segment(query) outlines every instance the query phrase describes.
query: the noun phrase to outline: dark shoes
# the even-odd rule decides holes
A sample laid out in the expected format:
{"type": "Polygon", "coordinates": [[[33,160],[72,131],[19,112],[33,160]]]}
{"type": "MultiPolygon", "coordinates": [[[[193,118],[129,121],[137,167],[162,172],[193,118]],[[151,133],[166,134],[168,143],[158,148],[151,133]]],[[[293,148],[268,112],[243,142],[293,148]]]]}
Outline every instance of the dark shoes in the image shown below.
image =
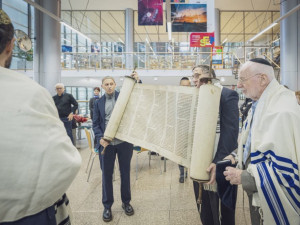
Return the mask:
{"type": "Polygon", "coordinates": [[[123,208],[126,215],[129,216],[133,215],[134,214],[134,210],[132,206],[128,203],[129,204],[122,203],[122,208],[123,208]]]}
{"type": "Polygon", "coordinates": [[[180,183],[184,183],[184,177],[180,177],[179,180],[180,183]]]}
{"type": "Polygon", "coordinates": [[[105,208],[103,212],[103,221],[108,222],[112,220],[112,214],[111,209],[105,208]]]}

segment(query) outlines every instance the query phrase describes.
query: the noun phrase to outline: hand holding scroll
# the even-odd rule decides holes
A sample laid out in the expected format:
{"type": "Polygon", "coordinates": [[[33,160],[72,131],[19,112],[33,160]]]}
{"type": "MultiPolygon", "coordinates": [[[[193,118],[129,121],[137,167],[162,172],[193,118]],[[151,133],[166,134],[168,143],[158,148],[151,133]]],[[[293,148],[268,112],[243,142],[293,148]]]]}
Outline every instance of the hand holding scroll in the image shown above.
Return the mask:
{"type": "Polygon", "coordinates": [[[131,75],[136,81],[137,82],[139,82],[139,78],[138,73],[134,70],[131,75]]]}
{"type": "Polygon", "coordinates": [[[226,167],[226,171],[224,171],[224,175],[226,180],[231,182],[229,183],[233,185],[237,185],[241,184],[241,175],[243,170],[231,167],[226,167]]]}
{"type": "Polygon", "coordinates": [[[215,183],[216,179],[216,165],[215,163],[211,163],[209,167],[208,167],[206,171],[210,173],[210,180],[207,184],[211,185],[215,183]]]}
{"type": "Polygon", "coordinates": [[[105,149],[109,144],[110,143],[102,138],[100,140],[100,145],[104,147],[105,149]]]}

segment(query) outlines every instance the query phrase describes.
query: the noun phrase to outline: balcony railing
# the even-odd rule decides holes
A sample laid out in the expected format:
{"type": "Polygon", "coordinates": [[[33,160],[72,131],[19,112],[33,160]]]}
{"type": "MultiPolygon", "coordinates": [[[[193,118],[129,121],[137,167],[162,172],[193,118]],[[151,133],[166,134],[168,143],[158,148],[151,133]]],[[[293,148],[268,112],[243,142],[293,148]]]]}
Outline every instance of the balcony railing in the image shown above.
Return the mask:
{"type": "MultiPolygon", "coordinates": [[[[111,53],[62,53],[61,60],[62,69],[73,70],[71,69],[80,70],[85,70],[92,69],[96,70],[103,69],[111,70],[118,69],[134,69],[132,68],[126,68],[126,59],[132,62],[133,67],[138,69],[153,70],[181,70],[192,69],[195,65],[202,64],[209,64],[211,59],[211,52],[185,53],[172,53],[158,52],[154,54],[153,52],[143,53],[124,53],[126,52],[119,53],[113,52],[111,53]]],[[[239,61],[236,56],[232,53],[223,53],[223,63],[222,68],[227,69],[233,68],[234,62],[239,61]]]]}

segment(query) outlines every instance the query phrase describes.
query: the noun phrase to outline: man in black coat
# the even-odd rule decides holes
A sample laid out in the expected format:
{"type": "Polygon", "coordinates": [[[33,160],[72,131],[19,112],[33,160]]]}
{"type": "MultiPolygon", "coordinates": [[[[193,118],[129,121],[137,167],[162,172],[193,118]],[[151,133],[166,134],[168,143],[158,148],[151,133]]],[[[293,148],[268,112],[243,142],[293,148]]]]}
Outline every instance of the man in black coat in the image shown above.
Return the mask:
{"type": "MultiPolygon", "coordinates": [[[[220,136],[216,152],[214,156],[213,161],[206,171],[210,173],[210,181],[206,184],[214,186],[216,177],[216,163],[222,160],[238,147],[237,143],[239,128],[239,117],[238,100],[239,100],[237,92],[224,87],[222,87],[221,97],[220,101],[219,118],[217,132],[220,132],[220,136]]],[[[207,191],[202,188],[202,203],[200,217],[203,225],[235,225],[235,210],[231,210],[221,203],[221,220],[219,213],[219,198],[216,192],[211,191],[207,191]]],[[[196,87],[200,88],[200,86],[211,81],[207,78],[216,78],[213,68],[210,75],[209,65],[198,65],[193,70],[193,81],[196,87]]],[[[196,201],[197,201],[199,193],[199,183],[194,181],[194,190],[196,201]]],[[[197,203],[198,211],[200,206],[197,203]]]]}
{"type": "Polygon", "coordinates": [[[66,93],[65,92],[64,84],[60,83],[56,83],[55,87],[57,94],[58,95],[53,96],[53,99],[57,108],[59,115],[59,117],[64,124],[65,127],[68,135],[70,138],[73,144],[74,144],[74,142],[72,132],[72,124],[73,116],[78,108],[78,104],[72,94],[66,93]]]}

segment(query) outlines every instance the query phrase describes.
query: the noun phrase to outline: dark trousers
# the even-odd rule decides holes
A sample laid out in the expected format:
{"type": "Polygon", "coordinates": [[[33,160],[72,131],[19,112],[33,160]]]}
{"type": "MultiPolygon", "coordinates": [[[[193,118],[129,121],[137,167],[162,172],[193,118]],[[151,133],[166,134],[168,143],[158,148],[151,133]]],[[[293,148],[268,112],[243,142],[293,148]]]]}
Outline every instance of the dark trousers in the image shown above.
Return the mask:
{"type": "Polygon", "coordinates": [[[180,174],[180,178],[184,178],[185,174],[184,176],[184,166],[180,165],[177,166],[179,166],[180,174]]]}
{"type": "MultiPolygon", "coordinates": [[[[99,155],[100,162],[100,166],[102,170],[102,202],[105,208],[111,208],[114,201],[113,192],[113,175],[116,156],[117,154],[118,158],[120,171],[121,183],[121,198],[123,203],[128,204],[131,200],[130,177],[130,164],[133,152],[133,145],[124,141],[123,143],[116,145],[111,145],[107,146],[104,155],[100,154],[99,155]]],[[[102,152],[103,148],[102,146],[100,150],[102,152]]]]}
{"type": "Polygon", "coordinates": [[[8,222],[0,223],[2,225],[56,225],[55,211],[54,206],[52,206],[34,215],[28,216],[21,219],[17,221],[12,222],[8,222]]]}
{"type": "MultiPolygon", "coordinates": [[[[203,225],[235,225],[235,210],[231,210],[221,203],[221,222],[220,224],[219,215],[219,198],[216,192],[208,191],[207,191],[202,188],[202,202],[200,216],[203,225]]],[[[195,197],[196,201],[197,201],[199,193],[199,183],[194,181],[193,181],[195,197]]],[[[198,212],[199,210],[199,205],[197,204],[198,212]]]]}
{"type": "Polygon", "coordinates": [[[70,138],[73,144],[74,144],[74,142],[72,132],[72,121],[69,121],[67,117],[60,117],[61,120],[64,124],[67,134],[70,138]]]}

